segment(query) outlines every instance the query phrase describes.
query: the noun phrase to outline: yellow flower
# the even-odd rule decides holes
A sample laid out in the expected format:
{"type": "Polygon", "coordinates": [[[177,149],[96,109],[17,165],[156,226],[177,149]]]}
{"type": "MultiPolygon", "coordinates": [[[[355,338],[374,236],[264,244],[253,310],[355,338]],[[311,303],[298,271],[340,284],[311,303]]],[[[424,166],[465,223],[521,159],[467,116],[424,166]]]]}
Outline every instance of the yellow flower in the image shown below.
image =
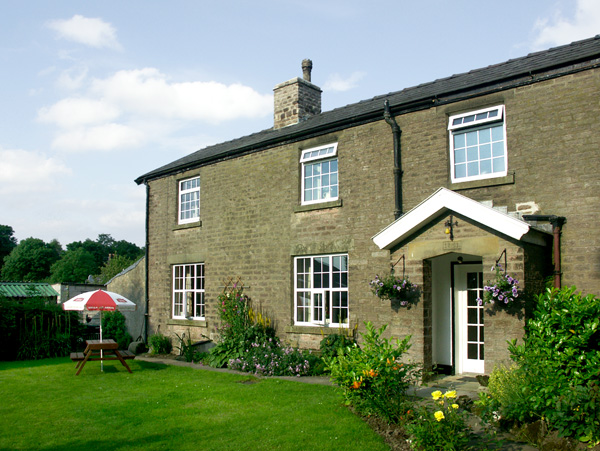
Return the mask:
{"type": "Polygon", "coordinates": [[[454,409],[458,409],[459,407],[459,405],[457,404],[452,404],[452,408],[454,409]]]}
{"type": "Polygon", "coordinates": [[[443,396],[441,391],[438,390],[431,393],[432,398],[437,401],[437,400],[443,396]]]}
{"type": "Polygon", "coordinates": [[[456,392],[457,391],[453,390],[445,393],[444,396],[446,398],[456,398],[456,392]]]}
{"type": "Polygon", "coordinates": [[[438,422],[445,418],[444,413],[442,411],[438,411],[434,413],[434,416],[435,418],[438,422]]]}

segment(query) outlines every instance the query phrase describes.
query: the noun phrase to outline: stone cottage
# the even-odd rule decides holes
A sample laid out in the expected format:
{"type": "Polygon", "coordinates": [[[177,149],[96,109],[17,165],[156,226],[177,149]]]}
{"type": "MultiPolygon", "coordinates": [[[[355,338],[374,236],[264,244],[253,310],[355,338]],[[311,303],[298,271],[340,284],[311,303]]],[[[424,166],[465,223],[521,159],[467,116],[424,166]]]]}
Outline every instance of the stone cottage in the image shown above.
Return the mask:
{"type": "Polygon", "coordinates": [[[149,330],[214,338],[218,319],[216,299],[230,280],[241,280],[249,297],[274,320],[278,335],[293,345],[316,349],[323,335],[357,327],[362,332],[365,321],[389,325],[386,333],[397,338],[412,334],[412,357],[432,366],[459,373],[489,373],[495,364],[507,359],[506,339],[522,337],[525,315],[479,304],[485,284],[496,276],[489,270],[498,263],[519,282],[522,291],[539,292],[548,277],[557,285],[574,285],[587,293],[600,293],[600,234],[594,230],[600,211],[600,36],[366,100],[327,112],[321,112],[321,89],[311,82],[311,61],[303,62],[303,76],[274,86],[274,128],[200,150],[139,177],[136,182],[147,186],[147,294],[149,330]],[[393,272],[420,287],[419,301],[408,309],[394,300],[381,300],[371,292],[370,281],[393,272]]]}

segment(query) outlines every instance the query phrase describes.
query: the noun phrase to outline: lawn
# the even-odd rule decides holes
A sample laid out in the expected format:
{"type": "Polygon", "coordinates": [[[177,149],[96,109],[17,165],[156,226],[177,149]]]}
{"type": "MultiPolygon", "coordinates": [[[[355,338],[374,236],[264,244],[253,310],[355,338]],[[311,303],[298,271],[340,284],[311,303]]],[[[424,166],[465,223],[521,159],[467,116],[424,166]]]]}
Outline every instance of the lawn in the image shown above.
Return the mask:
{"type": "Polygon", "coordinates": [[[67,357],[36,361],[14,362],[0,362],[0,450],[120,450],[199,450],[384,450],[389,449],[378,435],[343,406],[340,395],[331,387],[272,379],[256,379],[250,376],[228,374],[140,361],[129,361],[133,372],[129,375],[119,362],[105,362],[103,374],[98,362],[89,362],[79,376],[75,376],[75,365],[67,357]]]}

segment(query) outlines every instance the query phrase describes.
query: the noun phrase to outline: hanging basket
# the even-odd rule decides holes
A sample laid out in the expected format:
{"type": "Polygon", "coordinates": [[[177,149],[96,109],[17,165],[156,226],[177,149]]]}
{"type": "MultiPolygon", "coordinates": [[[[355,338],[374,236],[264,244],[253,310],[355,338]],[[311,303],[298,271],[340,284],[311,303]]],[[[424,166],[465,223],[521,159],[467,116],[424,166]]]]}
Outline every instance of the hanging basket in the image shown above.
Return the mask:
{"type": "Polygon", "coordinates": [[[388,276],[381,278],[377,274],[375,277],[369,284],[373,293],[382,300],[397,301],[401,307],[408,307],[417,303],[420,297],[420,290],[418,286],[409,281],[408,277],[397,277],[392,273],[388,276]]]}

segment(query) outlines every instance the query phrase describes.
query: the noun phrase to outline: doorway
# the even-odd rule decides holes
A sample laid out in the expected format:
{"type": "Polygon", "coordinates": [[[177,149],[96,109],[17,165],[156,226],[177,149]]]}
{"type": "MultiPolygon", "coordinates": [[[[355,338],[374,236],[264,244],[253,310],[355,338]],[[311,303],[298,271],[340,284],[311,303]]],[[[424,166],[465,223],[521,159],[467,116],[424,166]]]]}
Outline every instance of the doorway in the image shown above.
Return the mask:
{"type": "Polygon", "coordinates": [[[454,315],[454,327],[455,359],[454,363],[457,374],[466,373],[484,373],[485,352],[484,331],[484,307],[478,300],[483,298],[483,272],[481,264],[466,264],[462,265],[454,265],[454,288],[453,293],[454,315]]]}

